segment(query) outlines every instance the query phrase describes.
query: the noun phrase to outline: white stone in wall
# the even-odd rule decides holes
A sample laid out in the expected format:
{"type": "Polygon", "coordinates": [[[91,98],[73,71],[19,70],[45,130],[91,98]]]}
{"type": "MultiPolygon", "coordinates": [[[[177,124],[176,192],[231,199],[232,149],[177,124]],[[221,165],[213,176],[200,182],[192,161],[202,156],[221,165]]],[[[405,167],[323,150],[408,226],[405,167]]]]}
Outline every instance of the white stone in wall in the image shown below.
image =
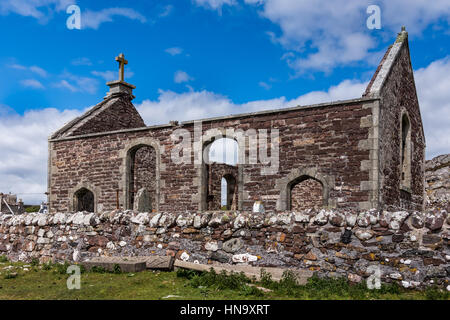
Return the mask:
{"type": "Polygon", "coordinates": [[[278,213],[277,216],[278,224],[283,225],[290,225],[292,217],[291,218],[291,213],[278,213]]]}
{"type": "Polygon", "coordinates": [[[161,216],[161,213],[159,213],[154,216],[153,216],[149,222],[150,227],[154,228],[158,226],[158,223],[161,216]]]}
{"type": "Polygon", "coordinates": [[[243,263],[257,261],[257,256],[251,255],[248,253],[244,253],[246,254],[237,254],[232,256],[232,261],[235,263],[243,263]]]}
{"type": "Polygon", "coordinates": [[[320,225],[325,225],[328,221],[328,214],[329,216],[330,212],[324,209],[323,208],[312,220],[313,220],[313,223],[320,225]]]}
{"type": "MultiPolygon", "coordinates": [[[[191,225],[193,222],[193,218],[191,214],[186,214],[188,215],[184,216],[180,214],[177,218],[176,221],[176,222],[179,227],[183,227],[191,225]]],[[[200,222],[200,218],[199,221],[197,222],[200,222]]]]}
{"type": "Polygon", "coordinates": [[[149,220],[148,213],[144,213],[146,212],[142,213],[139,213],[138,215],[131,218],[131,222],[137,224],[142,224],[140,225],[147,224],[148,224],[149,220]]]}
{"type": "Polygon", "coordinates": [[[106,248],[110,250],[115,250],[116,248],[113,242],[111,241],[107,243],[106,248]]]}
{"type": "Polygon", "coordinates": [[[263,205],[261,201],[255,201],[253,205],[253,213],[265,213],[265,210],[263,205]]]}
{"type": "Polygon", "coordinates": [[[26,215],[25,220],[25,225],[31,225],[34,218],[34,214],[30,213],[31,214],[26,215]]]}
{"type": "Polygon", "coordinates": [[[184,261],[188,261],[190,256],[185,252],[183,252],[180,257],[180,259],[184,261]]]}
{"type": "Polygon", "coordinates": [[[42,229],[39,229],[38,233],[38,237],[43,237],[45,233],[45,230],[41,228],[42,229]]]}
{"type": "Polygon", "coordinates": [[[76,262],[80,261],[81,255],[79,251],[80,250],[75,249],[73,253],[73,261],[76,262]]]}
{"type": "Polygon", "coordinates": [[[205,249],[209,251],[217,251],[218,249],[218,245],[217,241],[210,241],[206,243],[205,244],[205,249]]]}
{"type": "Polygon", "coordinates": [[[40,226],[46,226],[47,224],[47,216],[44,214],[43,214],[38,218],[37,225],[40,226]]]}
{"type": "Polygon", "coordinates": [[[235,228],[233,229],[238,229],[242,228],[246,226],[248,222],[248,218],[247,216],[243,214],[239,214],[234,221],[233,227],[235,228]]]}
{"type": "Polygon", "coordinates": [[[302,212],[294,212],[293,215],[294,221],[300,223],[309,223],[310,219],[310,215],[306,214],[302,212]]]}
{"type": "Polygon", "coordinates": [[[78,225],[82,225],[84,222],[84,216],[83,212],[78,212],[73,215],[71,220],[72,224],[78,225]]]}
{"type": "Polygon", "coordinates": [[[405,220],[409,215],[409,212],[403,211],[399,211],[397,212],[393,212],[391,216],[391,219],[389,223],[389,228],[395,230],[401,229],[400,228],[401,226],[405,220]]]}
{"type": "Polygon", "coordinates": [[[357,229],[355,232],[355,236],[360,240],[365,241],[371,239],[373,236],[374,235],[372,230],[366,229],[357,229]]]}
{"type": "Polygon", "coordinates": [[[53,221],[52,219],[53,224],[65,224],[66,222],[66,215],[63,213],[56,213],[53,217],[53,221]]]}

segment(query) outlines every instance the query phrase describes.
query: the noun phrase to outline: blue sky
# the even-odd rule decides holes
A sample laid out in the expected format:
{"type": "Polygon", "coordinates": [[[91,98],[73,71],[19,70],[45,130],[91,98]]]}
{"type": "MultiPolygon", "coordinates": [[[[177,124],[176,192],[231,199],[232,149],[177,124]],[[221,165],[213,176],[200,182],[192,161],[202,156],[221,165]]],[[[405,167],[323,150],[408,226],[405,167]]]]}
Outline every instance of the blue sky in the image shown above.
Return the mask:
{"type": "Polygon", "coordinates": [[[117,79],[117,62],[113,59],[122,51],[129,62],[126,68],[126,80],[136,86],[134,103],[148,125],[176,120],[182,120],[360,97],[382,56],[404,24],[407,28],[427,141],[427,158],[450,152],[450,73],[449,42],[450,0],[399,0],[363,1],[335,0],[167,0],[153,1],[0,0],[0,25],[3,45],[0,54],[0,132],[4,138],[0,144],[0,192],[40,192],[46,190],[46,138],[50,133],[103,99],[107,91],[105,81],[117,79]],[[69,30],[65,23],[70,15],[65,12],[70,4],[77,4],[81,11],[81,30],[69,30]],[[369,30],[366,25],[368,6],[374,4],[381,8],[381,29],[369,30]]]}

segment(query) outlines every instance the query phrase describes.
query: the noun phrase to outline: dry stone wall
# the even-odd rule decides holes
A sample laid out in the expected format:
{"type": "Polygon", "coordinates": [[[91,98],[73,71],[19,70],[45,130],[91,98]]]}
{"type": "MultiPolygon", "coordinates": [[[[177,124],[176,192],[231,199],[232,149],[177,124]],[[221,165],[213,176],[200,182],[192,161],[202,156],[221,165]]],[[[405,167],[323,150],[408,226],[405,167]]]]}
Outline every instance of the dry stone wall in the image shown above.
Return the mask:
{"type": "Polygon", "coordinates": [[[42,261],[81,261],[97,256],[128,256],[171,255],[190,262],[209,263],[216,261],[223,263],[247,263],[258,266],[274,266],[304,268],[316,271],[319,276],[346,276],[352,281],[359,282],[371,276],[375,268],[379,268],[382,282],[398,282],[405,287],[418,287],[433,284],[447,287],[450,273],[449,227],[450,217],[445,210],[431,210],[427,212],[411,212],[401,211],[393,212],[372,210],[361,212],[346,210],[305,211],[258,214],[242,212],[220,211],[200,213],[139,213],[131,211],[116,211],[100,214],[80,212],[75,213],[0,215],[0,255],[7,255],[9,259],[29,261],[33,258],[38,258],[42,261]],[[347,241],[343,237],[345,230],[351,230],[351,235],[347,241]]]}

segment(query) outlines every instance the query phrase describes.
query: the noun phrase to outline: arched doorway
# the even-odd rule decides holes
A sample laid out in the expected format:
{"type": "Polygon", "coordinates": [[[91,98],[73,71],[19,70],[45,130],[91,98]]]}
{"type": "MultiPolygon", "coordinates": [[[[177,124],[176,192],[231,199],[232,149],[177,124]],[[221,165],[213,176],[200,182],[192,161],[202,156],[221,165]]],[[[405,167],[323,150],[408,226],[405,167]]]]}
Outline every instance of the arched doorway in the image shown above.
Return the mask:
{"type": "Polygon", "coordinates": [[[83,187],[74,193],[74,197],[73,201],[74,203],[73,207],[75,211],[80,211],[95,212],[95,198],[94,193],[86,188],[83,187]]]}
{"type": "Polygon", "coordinates": [[[135,209],[142,212],[147,212],[152,210],[152,208],[156,208],[157,199],[156,192],[157,187],[156,170],[157,161],[156,156],[156,151],[152,146],[143,144],[135,146],[129,150],[127,155],[128,161],[127,169],[128,181],[127,191],[128,195],[128,201],[126,207],[129,209],[135,209]],[[141,195],[149,198],[148,201],[138,201],[141,200],[136,198],[141,195]],[[145,203],[145,208],[136,206],[139,203],[145,203]]]}

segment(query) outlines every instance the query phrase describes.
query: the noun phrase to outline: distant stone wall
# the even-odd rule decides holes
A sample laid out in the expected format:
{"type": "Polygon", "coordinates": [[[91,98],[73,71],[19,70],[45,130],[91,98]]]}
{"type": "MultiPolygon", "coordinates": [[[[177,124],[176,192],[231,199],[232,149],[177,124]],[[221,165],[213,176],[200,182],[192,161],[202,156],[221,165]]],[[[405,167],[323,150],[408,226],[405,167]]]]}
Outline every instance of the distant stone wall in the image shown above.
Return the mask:
{"type": "Polygon", "coordinates": [[[350,211],[324,210],[317,212],[308,210],[294,213],[289,212],[260,214],[218,211],[202,213],[137,213],[130,211],[98,214],[81,212],[70,214],[59,213],[52,215],[42,214],[0,215],[0,255],[7,255],[9,259],[29,261],[34,257],[44,261],[81,261],[96,256],[170,255],[193,262],[210,263],[217,261],[224,263],[248,263],[259,266],[274,266],[304,268],[317,271],[320,276],[344,276],[357,283],[373,274],[373,268],[380,268],[382,282],[398,281],[405,287],[415,287],[427,285],[432,283],[447,287],[450,273],[449,227],[450,219],[446,211],[412,212],[380,212],[373,210],[359,213],[350,211]],[[341,243],[341,237],[347,227],[352,233],[349,244],[341,243]]]}
{"type": "Polygon", "coordinates": [[[434,207],[438,206],[446,209],[447,211],[450,210],[450,154],[445,154],[436,157],[431,160],[427,160],[425,164],[425,172],[427,203],[428,206],[434,207]]]}

